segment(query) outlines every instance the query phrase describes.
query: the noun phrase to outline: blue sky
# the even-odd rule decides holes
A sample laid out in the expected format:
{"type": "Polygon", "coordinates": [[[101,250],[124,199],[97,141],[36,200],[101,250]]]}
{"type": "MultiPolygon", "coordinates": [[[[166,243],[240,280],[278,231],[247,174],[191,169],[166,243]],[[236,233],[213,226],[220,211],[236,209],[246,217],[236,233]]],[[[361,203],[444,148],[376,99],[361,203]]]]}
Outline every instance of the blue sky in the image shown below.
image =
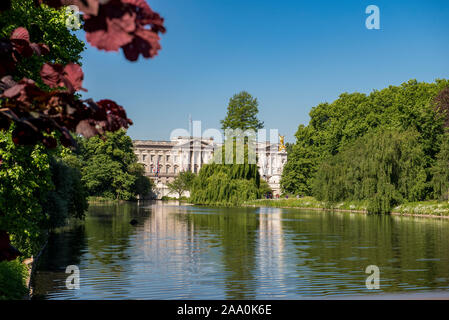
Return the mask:
{"type": "Polygon", "coordinates": [[[219,121],[225,117],[227,104],[231,96],[239,91],[246,90],[259,99],[259,117],[268,129],[277,129],[292,143],[298,124],[308,124],[310,109],[320,103],[333,101],[343,92],[368,92],[391,85],[398,85],[410,79],[429,82],[439,78],[449,78],[449,1],[445,0],[343,0],[339,1],[311,0],[148,0],[149,5],[164,17],[168,32],[162,36],[162,50],[156,58],[132,63],[125,60],[122,53],[105,53],[89,47],[83,55],[84,85],[89,91],[85,96],[97,99],[110,98],[124,106],[134,123],[128,132],[133,139],[167,140],[172,130],[178,128],[188,129],[188,118],[191,113],[193,120],[201,120],[203,129],[220,127],[219,121]],[[365,8],[372,3],[380,8],[381,30],[367,30],[365,8]]]}

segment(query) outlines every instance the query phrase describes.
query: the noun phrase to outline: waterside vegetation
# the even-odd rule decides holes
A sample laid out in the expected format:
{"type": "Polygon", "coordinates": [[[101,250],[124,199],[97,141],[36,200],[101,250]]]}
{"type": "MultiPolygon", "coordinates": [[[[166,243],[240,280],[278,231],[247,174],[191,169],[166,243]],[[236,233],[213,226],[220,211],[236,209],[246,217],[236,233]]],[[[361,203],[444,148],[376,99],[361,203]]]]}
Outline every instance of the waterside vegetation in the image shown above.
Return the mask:
{"type": "Polygon", "coordinates": [[[366,210],[370,213],[389,213],[403,205],[420,201],[443,200],[448,198],[449,184],[449,138],[447,131],[449,120],[449,80],[438,80],[433,83],[427,83],[411,80],[399,86],[391,86],[382,90],[375,90],[369,95],[358,93],[345,93],[332,103],[323,103],[311,109],[309,125],[300,125],[296,134],[296,143],[292,146],[282,175],[281,186],[284,193],[302,196],[313,196],[319,201],[326,203],[323,207],[334,207],[339,203],[350,203],[354,201],[366,201],[366,210]]]}
{"type": "MultiPolygon", "coordinates": [[[[265,199],[261,199],[243,202],[243,206],[256,207],[290,208],[312,210],[338,211],[347,212],[355,212],[367,214],[368,212],[369,200],[359,201],[354,200],[336,203],[331,206],[327,202],[319,201],[313,197],[303,197],[296,199],[298,198],[265,199]]],[[[430,201],[409,202],[397,206],[393,208],[391,214],[408,216],[437,217],[442,217],[449,218],[449,202],[445,201],[430,200],[430,201]]]]}

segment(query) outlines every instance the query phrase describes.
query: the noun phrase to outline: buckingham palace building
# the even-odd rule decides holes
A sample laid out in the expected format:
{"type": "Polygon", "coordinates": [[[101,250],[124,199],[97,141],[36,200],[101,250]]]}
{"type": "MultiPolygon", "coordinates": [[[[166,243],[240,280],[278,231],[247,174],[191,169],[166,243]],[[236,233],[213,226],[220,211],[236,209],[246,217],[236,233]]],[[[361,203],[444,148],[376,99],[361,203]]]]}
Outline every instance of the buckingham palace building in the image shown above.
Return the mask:
{"type": "MultiPolygon", "coordinates": [[[[207,164],[213,160],[215,150],[221,146],[215,143],[213,138],[177,137],[169,141],[133,140],[134,150],[139,162],[144,165],[146,176],[150,177],[155,183],[153,198],[160,199],[164,196],[176,198],[178,196],[170,192],[166,184],[174,180],[179,173],[185,171],[190,171],[196,174],[199,172],[203,164],[207,164]]],[[[256,147],[257,161],[261,178],[267,181],[272,190],[274,195],[280,194],[280,181],[283,168],[287,160],[287,153],[284,146],[278,143],[262,142],[258,142],[256,147]]],[[[190,196],[187,191],[184,196],[190,196]]]]}

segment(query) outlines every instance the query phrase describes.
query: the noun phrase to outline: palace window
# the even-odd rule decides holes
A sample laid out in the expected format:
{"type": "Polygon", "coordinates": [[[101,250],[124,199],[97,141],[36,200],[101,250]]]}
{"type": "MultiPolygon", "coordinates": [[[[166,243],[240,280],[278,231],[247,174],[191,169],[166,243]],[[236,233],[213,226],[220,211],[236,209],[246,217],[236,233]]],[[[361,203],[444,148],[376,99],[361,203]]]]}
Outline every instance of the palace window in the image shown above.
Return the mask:
{"type": "Polygon", "coordinates": [[[142,161],[145,162],[146,160],[146,155],[142,155],[142,161]]]}

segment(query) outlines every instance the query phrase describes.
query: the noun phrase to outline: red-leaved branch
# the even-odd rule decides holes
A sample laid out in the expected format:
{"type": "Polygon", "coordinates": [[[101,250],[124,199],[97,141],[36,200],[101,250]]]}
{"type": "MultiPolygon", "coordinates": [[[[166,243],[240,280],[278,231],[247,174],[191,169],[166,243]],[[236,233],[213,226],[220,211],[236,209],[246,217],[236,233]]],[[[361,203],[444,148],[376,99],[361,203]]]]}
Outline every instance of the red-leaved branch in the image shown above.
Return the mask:
{"type": "MultiPolygon", "coordinates": [[[[14,81],[12,75],[18,62],[33,55],[44,55],[49,53],[49,48],[44,44],[31,43],[28,31],[24,28],[16,28],[8,39],[0,40],[0,129],[7,129],[13,121],[16,125],[13,134],[14,142],[18,144],[34,144],[41,141],[48,147],[57,146],[57,141],[48,134],[55,131],[60,133],[60,141],[65,146],[75,146],[70,131],[89,137],[109,131],[115,131],[121,128],[126,128],[133,123],[126,116],[126,111],[112,100],[95,101],[78,99],[75,93],[82,89],[83,73],[81,67],[75,64],[62,65],[47,63],[43,65],[40,73],[42,80],[52,90],[43,90],[33,80],[25,78],[18,82],[14,81]]],[[[159,34],[165,32],[162,18],[148,6],[145,0],[34,0],[37,6],[44,4],[56,8],[67,5],[76,5],[84,14],[84,28],[88,42],[100,50],[117,51],[121,48],[129,61],[136,61],[141,54],[144,58],[154,57],[160,49],[159,34]]],[[[10,1],[2,2],[1,11],[10,8],[10,1]]]]}
{"type": "MultiPolygon", "coordinates": [[[[113,101],[106,99],[95,102],[90,99],[82,100],[75,94],[81,90],[87,91],[82,87],[84,74],[80,66],[73,63],[62,65],[48,62],[43,65],[40,72],[41,81],[49,88],[42,88],[32,79],[24,78],[17,82],[12,78],[19,62],[34,55],[44,56],[50,52],[49,47],[45,44],[31,42],[28,30],[20,26],[13,31],[9,38],[0,40],[0,130],[7,130],[14,122],[13,139],[14,143],[22,145],[32,145],[41,142],[48,148],[55,148],[59,144],[52,133],[57,132],[61,144],[68,147],[75,147],[75,140],[71,137],[73,132],[89,137],[119,130],[121,128],[128,128],[133,122],[128,119],[124,108],[113,101]]],[[[161,48],[159,34],[166,31],[161,17],[149,7],[145,0],[34,0],[36,6],[47,5],[54,8],[75,4],[83,13],[84,27],[87,41],[93,46],[101,50],[110,51],[123,50],[126,59],[136,62],[141,54],[145,58],[153,58],[161,48]]],[[[0,260],[14,260],[19,253],[9,244],[9,235],[4,231],[0,231],[0,260]]],[[[11,8],[11,0],[0,0],[0,14],[11,8]]],[[[3,161],[0,157],[0,170],[3,161]]]]}

